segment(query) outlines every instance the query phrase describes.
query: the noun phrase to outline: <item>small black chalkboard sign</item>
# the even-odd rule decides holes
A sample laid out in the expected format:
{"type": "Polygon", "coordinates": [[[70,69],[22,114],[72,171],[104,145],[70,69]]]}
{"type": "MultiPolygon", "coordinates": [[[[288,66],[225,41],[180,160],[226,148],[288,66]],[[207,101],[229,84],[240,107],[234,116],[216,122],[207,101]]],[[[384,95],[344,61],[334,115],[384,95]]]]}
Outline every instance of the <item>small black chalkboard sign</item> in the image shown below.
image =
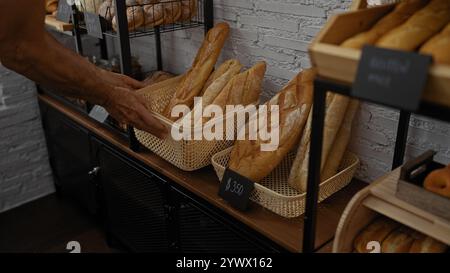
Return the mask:
{"type": "Polygon", "coordinates": [[[84,15],[85,25],[86,23],[87,34],[93,37],[97,38],[102,39],[103,37],[102,25],[100,17],[98,14],[91,13],[89,12],[85,12],[84,15]]]}
{"type": "Polygon", "coordinates": [[[106,110],[106,109],[98,105],[95,105],[91,111],[90,110],[89,116],[94,119],[101,123],[104,123],[108,117],[109,115],[109,114],[106,110]]]}
{"type": "Polygon", "coordinates": [[[432,61],[431,56],[423,55],[417,53],[386,49],[370,46],[363,47],[362,56],[359,65],[355,82],[352,91],[353,96],[377,103],[379,103],[413,112],[419,108],[423,90],[427,82],[429,67],[432,61]]]}
{"type": "Polygon", "coordinates": [[[60,2],[59,0],[57,12],[56,19],[62,22],[70,23],[72,14],[73,13],[72,8],[72,6],[67,3],[67,0],[61,0],[60,2]]]}
{"type": "Polygon", "coordinates": [[[254,182],[243,176],[229,169],[226,169],[219,189],[219,196],[229,203],[229,204],[235,208],[243,211],[247,210],[250,200],[249,198],[254,188],[254,182]]]}

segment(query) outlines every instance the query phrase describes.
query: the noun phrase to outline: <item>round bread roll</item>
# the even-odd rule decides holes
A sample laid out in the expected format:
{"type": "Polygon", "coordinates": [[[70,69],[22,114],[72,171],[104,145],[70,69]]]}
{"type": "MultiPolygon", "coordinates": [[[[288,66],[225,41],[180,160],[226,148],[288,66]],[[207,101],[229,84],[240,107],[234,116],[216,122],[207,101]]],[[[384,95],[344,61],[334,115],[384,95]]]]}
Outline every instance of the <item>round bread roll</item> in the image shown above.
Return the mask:
{"type": "Polygon", "coordinates": [[[191,19],[197,15],[197,0],[182,0],[181,3],[181,16],[179,20],[180,21],[187,21],[191,19]]]}
{"type": "Polygon", "coordinates": [[[181,16],[181,2],[170,2],[170,0],[163,0],[165,1],[161,1],[161,5],[163,5],[164,15],[164,19],[163,24],[172,24],[179,20],[181,16]],[[166,3],[163,2],[168,2],[166,3]]]}
{"type": "Polygon", "coordinates": [[[159,4],[156,4],[152,5],[146,5],[143,7],[144,13],[144,17],[145,21],[143,25],[145,26],[143,27],[149,28],[161,25],[163,23],[164,19],[164,15],[163,6],[159,4]]]}
{"type": "Polygon", "coordinates": [[[432,172],[426,177],[424,184],[425,189],[448,198],[450,198],[450,165],[445,168],[440,169],[432,172]]]}
{"type": "Polygon", "coordinates": [[[112,21],[112,20],[115,15],[115,9],[113,5],[113,1],[111,0],[106,0],[106,1],[102,3],[98,10],[98,14],[104,18],[108,21],[112,21]]]}
{"type": "MultiPolygon", "coordinates": [[[[134,31],[138,28],[142,26],[144,22],[144,12],[142,7],[138,6],[135,6],[127,8],[127,9],[128,31],[134,31]]],[[[114,16],[113,20],[112,21],[112,25],[114,30],[117,31],[118,27],[117,22],[117,16],[114,16]]]]}

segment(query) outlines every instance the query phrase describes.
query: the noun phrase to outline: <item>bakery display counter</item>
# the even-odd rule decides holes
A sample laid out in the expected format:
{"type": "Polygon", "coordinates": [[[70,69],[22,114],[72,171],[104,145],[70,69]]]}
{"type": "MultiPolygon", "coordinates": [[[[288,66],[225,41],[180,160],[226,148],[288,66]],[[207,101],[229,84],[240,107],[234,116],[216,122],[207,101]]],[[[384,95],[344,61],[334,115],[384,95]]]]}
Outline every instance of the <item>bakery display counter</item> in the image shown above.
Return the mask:
{"type": "MultiPolygon", "coordinates": [[[[117,193],[124,200],[123,204],[135,209],[126,208],[126,210],[117,203],[105,203],[110,226],[114,227],[112,234],[133,250],[149,250],[140,245],[145,236],[135,236],[143,230],[128,230],[124,227],[136,226],[130,219],[135,215],[150,215],[159,219],[161,213],[167,213],[165,204],[147,204],[141,194],[146,191],[146,180],[159,185],[157,189],[170,188],[169,192],[158,196],[161,200],[169,196],[168,203],[182,203],[169,212],[188,223],[194,219],[200,228],[206,222],[216,228],[207,229],[214,233],[208,236],[229,237],[237,243],[228,244],[228,250],[237,251],[232,245],[239,246],[241,250],[280,251],[301,252],[304,221],[302,217],[290,219],[279,216],[252,202],[249,211],[243,212],[234,209],[218,196],[219,181],[211,166],[192,172],[182,171],[149,151],[134,152],[128,146],[125,140],[105,127],[54,99],[45,95],[39,95],[40,104],[55,110],[85,130],[96,140],[90,145],[92,154],[97,155],[91,161],[93,162],[91,175],[100,173],[101,179],[110,178],[98,184],[105,190],[100,192],[100,196],[105,195],[107,200],[118,200],[117,193]],[[111,155],[116,154],[119,162],[128,162],[125,164],[112,163],[111,155]],[[126,184],[119,177],[133,177],[126,184]],[[192,209],[200,213],[194,217],[192,215],[192,209]],[[142,214],[144,208],[152,212],[142,214]],[[133,183],[142,183],[135,186],[129,186],[133,183]],[[214,232],[220,227],[225,229],[214,232]],[[153,209],[146,208],[153,205],[153,209]],[[142,190],[135,191],[143,186],[142,190]],[[123,216],[125,210],[127,217],[123,216]],[[126,218],[127,224],[123,224],[126,218]]],[[[362,182],[355,181],[318,205],[317,222],[316,249],[329,244],[333,237],[342,212],[350,199],[367,184],[362,182]]],[[[188,243],[196,229],[186,230],[175,226],[176,236],[172,236],[170,231],[166,236],[176,250],[193,244],[188,243]],[[177,237],[176,243],[172,243],[172,237],[177,237]]],[[[197,251],[214,249],[205,242],[198,242],[197,251]]],[[[226,240],[217,238],[220,245],[227,244],[226,240]]],[[[165,224],[159,220],[161,231],[165,224]]],[[[169,219],[169,230],[174,230],[169,219]]],[[[155,188],[148,191],[155,195],[155,188]]],[[[145,217],[138,220],[144,221],[145,217]]]]}

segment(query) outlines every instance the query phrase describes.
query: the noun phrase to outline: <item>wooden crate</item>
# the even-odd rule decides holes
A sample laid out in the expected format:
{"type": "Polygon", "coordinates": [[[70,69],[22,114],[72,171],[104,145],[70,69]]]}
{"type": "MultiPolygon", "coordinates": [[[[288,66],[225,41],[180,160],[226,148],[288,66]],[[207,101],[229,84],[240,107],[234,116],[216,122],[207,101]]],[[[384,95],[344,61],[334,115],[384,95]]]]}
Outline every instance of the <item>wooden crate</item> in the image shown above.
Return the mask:
{"type": "Polygon", "coordinates": [[[333,252],[338,253],[349,253],[353,251],[353,241],[358,234],[379,215],[383,215],[435,239],[450,245],[450,222],[440,217],[434,215],[397,198],[395,194],[398,180],[400,176],[400,168],[381,178],[364,189],[354,196],[350,202],[342,215],[337,229],[333,247],[333,252]]]}
{"type": "MultiPolygon", "coordinates": [[[[381,6],[353,11],[333,16],[315,39],[309,48],[309,52],[312,63],[317,69],[319,75],[331,79],[346,83],[353,83],[356,76],[357,69],[361,54],[361,50],[340,47],[339,45],[347,39],[361,32],[368,30],[372,26],[380,19],[391,11],[395,6],[395,4],[381,6]]],[[[446,65],[433,65],[430,69],[428,83],[424,95],[424,100],[449,107],[450,107],[450,66],[446,65]]]]}

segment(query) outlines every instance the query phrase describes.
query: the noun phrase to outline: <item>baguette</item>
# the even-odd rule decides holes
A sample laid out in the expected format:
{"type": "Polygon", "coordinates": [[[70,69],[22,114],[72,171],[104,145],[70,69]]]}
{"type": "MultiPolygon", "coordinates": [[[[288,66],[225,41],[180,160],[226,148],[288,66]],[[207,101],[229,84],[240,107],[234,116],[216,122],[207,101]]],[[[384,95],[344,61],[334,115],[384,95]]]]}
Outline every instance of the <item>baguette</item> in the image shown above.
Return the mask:
{"type": "Polygon", "coordinates": [[[212,104],[221,107],[224,111],[227,105],[243,105],[245,106],[255,102],[259,99],[261,88],[262,83],[266,70],[266,62],[259,62],[251,68],[246,71],[234,76],[226,85],[220,93],[214,100],[212,104]]]}
{"type": "Polygon", "coordinates": [[[161,82],[174,77],[174,75],[170,73],[163,71],[156,71],[152,73],[146,78],[141,82],[146,86],[150,86],[157,83],[161,82]]]}
{"type": "Polygon", "coordinates": [[[266,104],[270,113],[270,105],[279,105],[279,147],[273,151],[262,151],[262,145],[266,142],[260,139],[255,141],[249,139],[247,131],[246,140],[238,141],[231,152],[230,159],[229,168],[255,182],[259,182],[265,177],[272,172],[292,149],[296,145],[305,125],[312,103],[312,94],[313,86],[312,82],[315,74],[314,70],[307,70],[295,76],[297,77],[292,81],[279,93],[266,104]]]}
{"type": "Polygon", "coordinates": [[[214,101],[231,79],[239,73],[242,67],[239,61],[235,59],[233,59],[225,62],[218,68],[215,73],[217,77],[209,86],[205,92],[202,97],[202,107],[194,107],[194,111],[201,111],[195,113],[193,112],[185,117],[192,119],[192,124],[197,124],[202,120],[205,122],[208,119],[202,119],[202,112],[207,106],[213,104],[214,101]],[[197,117],[200,119],[193,119],[197,117]]]}
{"type": "Polygon", "coordinates": [[[233,66],[238,67],[235,65],[239,64],[240,67],[239,72],[242,67],[242,66],[237,59],[230,59],[219,66],[210,76],[206,82],[202,91],[202,95],[204,95],[206,90],[208,89],[211,84],[227,72],[228,72],[231,67],[233,66]]]}
{"type": "MultiPolygon", "coordinates": [[[[345,115],[350,99],[347,97],[341,95],[335,94],[326,111],[323,135],[322,158],[320,169],[322,172],[327,158],[330,152],[332,145],[336,138],[339,129],[344,119],[345,115]]],[[[305,140],[301,145],[305,145],[304,147],[300,146],[299,151],[293,163],[297,162],[291,170],[288,182],[293,187],[302,192],[306,192],[307,188],[307,182],[309,163],[309,152],[310,148],[309,141],[310,136],[306,135],[305,140]],[[298,168],[295,166],[301,166],[298,168]]]]}
{"type": "Polygon", "coordinates": [[[353,243],[355,249],[357,253],[368,253],[367,247],[369,242],[373,241],[378,242],[381,244],[390,234],[400,226],[398,223],[388,218],[381,217],[377,219],[365,228],[355,239],[353,243]]]}
{"type": "Polygon", "coordinates": [[[177,88],[177,90],[174,96],[169,103],[163,113],[164,116],[174,121],[178,118],[174,117],[171,117],[172,108],[178,105],[185,105],[189,107],[192,107],[194,101],[194,97],[198,96],[201,92],[204,85],[208,79],[215,65],[226,40],[229,34],[229,25],[226,23],[219,23],[209,31],[195,59],[191,69],[187,72],[186,76],[177,88]]]}
{"type": "MultiPolygon", "coordinates": [[[[144,11],[142,7],[140,6],[131,6],[133,7],[128,7],[126,12],[127,16],[127,22],[129,31],[135,31],[144,24],[145,19],[144,18],[144,11]]],[[[113,17],[112,22],[112,26],[115,31],[118,31],[117,16],[117,15],[113,17]]]]}
{"type": "Polygon", "coordinates": [[[325,162],[323,170],[321,174],[321,180],[325,181],[335,175],[338,171],[340,164],[349,144],[352,130],[353,121],[360,104],[358,100],[353,99],[350,103],[346,112],[344,120],[339,130],[336,138],[329,153],[329,155],[325,162]]]}
{"type": "Polygon", "coordinates": [[[144,18],[145,20],[143,24],[145,28],[150,28],[158,26],[164,23],[164,12],[163,5],[161,4],[148,4],[143,7],[144,13],[144,18]]]}
{"type": "Polygon", "coordinates": [[[424,235],[417,232],[416,236],[412,236],[416,238],[415,239],[409,251],[409,253],[444,253],[447,249],[447,245],[440,242],[430,237],[424,235]]]}
{"type": "Polygon", "coordinates": [[[396,27],[403,23],[414,13],[425,6],[427,2],[426,0],[405,0],[397,5],[395,9],[390,13],[379,21],[369,30],[365,32],[360,33],[355,36],[348,39],[342,43],[342,47],[359,49],[367,44],[372,45],[386,33],[396,27]]]}
{"type": "Polygon", "coordinates": [[[420,53],[432,55],[435,63],[439,64],[443,64],[450,65],[450,25],[449,23],[442,32],[435,36],[422,46],[420,53]]]}
{"type": "Polygon", "coordinates": [[[414,236],[413,238],[414,231],[404,226],[402,226],[391,233],[389,235],[382,243],[382,253],[408,253],[414,241],[414,236]]]}
{"type": "Polygon", "coordinates": [[[163,7],[163,13],[164,15],[163,24],[167,25],[168,24],[172,24],[179,20],[182,14],[181,2],[175,2],[172,0],[165,0],[160,2],[162,3],[160,4],[155,4],[158,5],[162,5],[163,7]],[[163,3],[166,2],[168,3],[163,3]]]}
{"type": "Polygon", "coordinates": [[[181,16],[179,20],[181,22],[190,20],[192,18],[197,15],[197,0],[182,0],[181,3],[181,16]]]}
{"type": "Polygon", "coordinates": [[[231,79],[236,75],[240,73],[242,66],[236,58],[231,60],[227,61],[220,66],[210,77],[211,83],[204,85],[208,86],[205,90],[202,98],[204,107],[213,103],[216,98],[231,79]]]}
{"type": "Polygon", "coordinates": [[[376,44],[377,46],[387,48],[411,51],[416,49],[425,42],[441,30],[446,25],[450,22],[450,1],[446,0],[432,0],[429,4],[417,12],[403,24],[384,35],[376,44]]]}

